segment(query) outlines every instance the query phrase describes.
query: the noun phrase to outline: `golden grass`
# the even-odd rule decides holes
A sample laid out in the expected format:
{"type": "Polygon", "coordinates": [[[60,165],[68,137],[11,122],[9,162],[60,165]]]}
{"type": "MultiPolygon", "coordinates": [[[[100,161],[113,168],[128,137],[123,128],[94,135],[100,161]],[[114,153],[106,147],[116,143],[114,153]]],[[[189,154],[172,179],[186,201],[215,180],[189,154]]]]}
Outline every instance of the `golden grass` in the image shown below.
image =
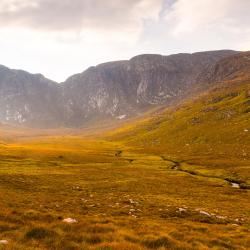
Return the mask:
{"type": "MultiPolygon", "coordinates": [[[[10,242],[4,249],[208,249],[212,247],[216,249],[247,249],[249,242],[249,190],[234,189],[225,181],[219,179],[196,176],[173,170],[173,163],[153,154],[147,154],[137,153],[122,144],[95,140],[95,141],[70,136],[56,139],[18,143],[1,146],[0,153],[1,160],[0,171],[1,212],[0,217],[0,239],[6,239],[10,242]],[[76,219],[78,223],[72,224],[63,223],[63,219],[68,217],[76,219]],[[123,151],[120,156],[115,156],[118,149],[123,151]],[[204,215],[200,211],[208,212],[211,216],[204,215]]],[[[202,171],[203,167],[191,166],[202,171]]]]}
{"type": "MultiPolygon", "coordinates": [[[[102,250],[117,249],[121,250],[172,249],[250,249],[250,214],[249,175],[250,163],[249,152],[250,140],[249,135],[245,130],[249,130],[249,99],[246,95],[246,84],[236,85],[229,89],[218,89],[200,98],[177,108],[144,120],[135,124],[127,125],[119,130],[108,134],[106,138],[79,136],[76,132],[46,131],[8,130],[7,134],[1,134],[0,155],[0,240],[9,240],[7,245],[0,245],[0,249],[95,249],[102,250]],[[241,183],[241,188],[234,188],[230,185],[229,180],[241,183]],[[66,218],[76,219],[77,223],[69,224],[62,221],[66,218]]],[[[7,132],[5,127],[1,132],[7,132]]]]}

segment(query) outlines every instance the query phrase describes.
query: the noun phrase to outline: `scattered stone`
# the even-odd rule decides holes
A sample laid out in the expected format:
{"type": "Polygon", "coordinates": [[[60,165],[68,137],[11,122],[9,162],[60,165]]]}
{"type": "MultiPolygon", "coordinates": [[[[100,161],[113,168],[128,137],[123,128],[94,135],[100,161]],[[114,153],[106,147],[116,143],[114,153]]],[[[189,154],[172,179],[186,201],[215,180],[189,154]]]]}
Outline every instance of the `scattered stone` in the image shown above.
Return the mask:
{"type": "Polygon", "coordinates": [[[0,244],[3,245],[7,245],[9,243],[8,240],[0,240],[0,244]]]}
{"type": "Polygon", "coordinates": [[[130,204],[137,204],[139,203],[131,199],[129,199],[130,204]]]}
{"type": "Polygon", "coordinates": [[[232,182],[231,184],[233,188],[240,188],[240,185],[238,183],[234,183],[232,182]]]}
{"type": "Polygon", "coordinates": [[[217,215],[216,218],[221,219],[226,219],[226,216],[217,215]]]}
{"type": "Polygon", "coordinates": [[[181,212],[185,212],[187,210],[184,208],[178,208],[178,211],[181,212]]]}
{"type": "Polygon", "coordinates": [[[70,224],[77,223],[77,220],[75,220],[77,219],[67,218],[63,220],[63,222],[70,223],[70,224]]]}
{"type": "Polygon", "coordinates": [[[200,210],[200,212],[199,210],[200,214],[202,214],[210,217],[211,215],[207,212],[200,210]]]}
{"type": "Polygon", "coordinates": [[[244,132],[248,132],[250,130],[246,129],[245,128],[244,132]]]}

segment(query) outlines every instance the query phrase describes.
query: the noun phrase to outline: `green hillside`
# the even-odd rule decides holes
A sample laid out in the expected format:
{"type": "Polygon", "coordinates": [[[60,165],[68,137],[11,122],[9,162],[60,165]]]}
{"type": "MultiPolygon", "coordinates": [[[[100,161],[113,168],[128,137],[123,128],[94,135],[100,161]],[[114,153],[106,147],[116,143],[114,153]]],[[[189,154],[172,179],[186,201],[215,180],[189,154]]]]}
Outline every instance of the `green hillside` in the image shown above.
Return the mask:
{"type": "Polygon", "coordinates": [[[135,124],[131,124],[112,133],[112,140],[117,140],[121,141],[127,145],[133,147],[135,151],[160,155],[167,159],[171,159],[178,162],[183,162],[203,166],[201,172],[208,172],[209,175],[224,176],[223,178],[232,178],[249,184],[250,148],[250,95],[249,91],[250,81],[244,82],[232,82],[224,83],[193,100],[188,101],[175,108],[171,108],[140,121],[135,124]]]}

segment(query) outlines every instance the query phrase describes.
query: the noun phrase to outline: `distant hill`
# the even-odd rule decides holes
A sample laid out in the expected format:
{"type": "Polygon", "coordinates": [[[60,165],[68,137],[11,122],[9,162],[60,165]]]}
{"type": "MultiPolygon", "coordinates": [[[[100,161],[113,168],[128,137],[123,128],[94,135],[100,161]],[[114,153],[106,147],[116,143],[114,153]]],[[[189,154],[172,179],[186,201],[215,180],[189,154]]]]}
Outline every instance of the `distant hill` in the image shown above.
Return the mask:
{"type": "Polygon", "coordinates": [[[127,61],[121,61],[106,63],[90,68],[82,73],[70,77],[63,83],[59,84],[49,80],[39,74],[34,75],[20,70],[12,70],[0,65],[0,123],[15,124],[36,127],[76,127],[87,126],[94,122],[103,122],[107,120],[116,121],[134,117],[159,106],[170,106],[184,100],[195,96],[218,84],[218,82],[228,79],[243,79],[249,71],[249,53],[243,53],[227,50],[220,51],[202,52],[191,54],[179,54],[167,56],[155,55],[139,55],[127,61]]]}

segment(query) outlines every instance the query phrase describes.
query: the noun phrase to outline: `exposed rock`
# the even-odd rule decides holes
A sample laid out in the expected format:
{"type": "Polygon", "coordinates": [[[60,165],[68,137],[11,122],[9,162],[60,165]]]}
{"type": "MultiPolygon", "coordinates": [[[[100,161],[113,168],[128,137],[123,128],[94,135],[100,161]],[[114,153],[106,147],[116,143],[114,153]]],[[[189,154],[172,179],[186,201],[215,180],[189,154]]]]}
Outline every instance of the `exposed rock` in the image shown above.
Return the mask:
{"type": "Polygon", "coordinates": [[[243,80],[250,79],[250,52],[241,52],[243,53],[238,53],[225,58],[210,66],[210,69],[206,70],[199,76],[198,81],[199,82],[207,82],[212,83],[221,81],[237,79],[239,80],[243,80]]]}
{"type": "Polygon", "coordinates": [[[12,70],[2,66],[0,66],[0,121],[4,123],[38,126],[49,126],[51,127],[59,125],[62,119],[62,111],[60,107],[60,86],[54,82],[47,79],[39,74],[30,74],[24,71],[18,70],[12,70]]]}
{"type": "Polygon", "coordinates": [[[191,95],[195,93],[195,89],[205,89],[206,85],[200,85],[197,80],[201,73],[208,69],[218,61],[224,57],[237,53],[232,51],[215,51],[190,54],[179,54],[167,56],[155,55],[140,55],[135,57],[128,61],[111,62],[92,67],[80,74],[75,75],[71,77],[63,84],[64,98],[65,122],[70,125],[73,124],[80,125],[88,121],[99,119],[114,118],[122,119],[137,115],[155,106],[164,104],[167,105],[191,95]]]}
{"type": "Polygon", "coordinates": [[[238,183],[234,183],[232,182],[231,184],[233,188],[240,188],[240,185],[238,183]]]}
{"type": "Polygon", "coordinates": [[[69,218],[65,218],[67,219],[63,219],[63,222],[69,223],[70,224],[77,223],[77,220],[75,219],[69,218]]]}
{"type": "Polygon", "coordinates": [[[168,105],[207,89],[207,82],[211,85],[222,79],[229,79],[243,77],[244,70],[249,70],[249,53],[240,53],[226,50],[221,51],[202,52],[191,54],[179,54],[167,56],[155,55],[139,55],[127,61],[121,61],[106,63],[88,69],[82,73],[70,77],[63,84],[58,84],[45,78],[39,74],[32,74],[19,70],[12,70],[0,65],[0,123],[45,127],[70,126],[74,127],[86,125],[92,121],[108,120],[109,119],[120,120],[135,116],[158,105],[168,105]]]}
{"type": "Polygon", "coordinates": [[[7,245],[9,243],[8,240],[0,240],[0,245],[7,245]]]}

